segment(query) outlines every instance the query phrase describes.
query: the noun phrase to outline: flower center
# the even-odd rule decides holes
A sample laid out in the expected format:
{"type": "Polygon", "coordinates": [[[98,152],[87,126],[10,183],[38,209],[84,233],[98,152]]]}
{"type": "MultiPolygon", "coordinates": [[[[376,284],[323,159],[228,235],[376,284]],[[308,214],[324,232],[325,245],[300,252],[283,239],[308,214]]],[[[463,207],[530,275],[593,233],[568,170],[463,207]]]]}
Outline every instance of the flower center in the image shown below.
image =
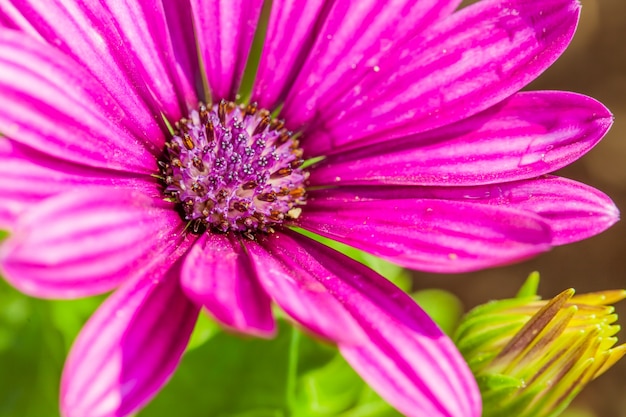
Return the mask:
{"type": "Polygon", "coordinates": [[[303,163],[302,150],[292,132],[285,130],[283,121],[272,118],[268,111],[257,109],[256,104],[243,106],[223,100],[210,108],[203,104],[175,124],[174,135],[166,144],[166,148],[159,163],[164,184],[164,192],[169,200],[180,204],[182,216],[189,222],[191,231],[195,233],[205,230],[223,232],[234,231],[253,240],[257,232],[272,233],[274,226],[282,224],[286,220],[298,218],[305,200],[304,183],[308,174],[299,168],[303,163]]]}

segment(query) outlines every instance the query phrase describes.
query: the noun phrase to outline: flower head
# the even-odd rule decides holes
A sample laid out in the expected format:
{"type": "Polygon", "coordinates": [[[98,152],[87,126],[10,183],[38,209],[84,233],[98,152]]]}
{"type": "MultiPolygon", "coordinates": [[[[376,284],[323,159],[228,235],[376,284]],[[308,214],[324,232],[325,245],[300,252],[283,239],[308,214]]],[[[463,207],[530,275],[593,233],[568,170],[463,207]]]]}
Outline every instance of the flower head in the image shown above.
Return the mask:
{"type": "MultiPolygon", "coordinates": [[[[614,335],[620,330],[612,304],[626,298],[626,290],[617,290],[575,295],[574,289],[568,289],[549,300],[542,300],[534,294],[521,295],[514,299],[494,301],[476,308],[467,314],[457,332],[455,338],[460,349],[478,380],[484,399],[483,416],[513,415],[523,417],[545,417],[559,415],[577,394],[592,380],[598,377],[616,363],[626,352],[626,344],[615,346],[617,339],[614,335]]],[[[533,275],[528,281],[538,280],[538,275],[533,275]]]]}
{"type": "Polygon", "coordinates": [[[509,263],[600,232],[617,220],[617,211],[607,196],[585,185],[546,174],[577,159],[599,141],[612,123],[608,109],[591,98],[567,92],[518,92],[560,56],[574,33],[580,7],[575,0],[484,0],[454,13],[460,0],[271,1],[263,14],[263,0],[102,0],[7,0],[0,2],[0,173],[0,225],[11,231],[0,252],[1,271],[16,288],[34,296],[68,298],[116,290],[86,325],[68,357],[62,383],[62,412],[66,417],[121,416],[139,408],[162,386],[177,365],[201,307],[232,330],[265,336],[273,333],[272,300],[309,331],[334,342],[357,371],[394,406],[408,416],[478,416],[480,403],[474,380],[456,348],[411,299],[375,273],[297,232],[301,229],[336,240],[410,268],[440,272],[460,272],[509,263]],[[239,91],[244,73],[256,74],[251,91],[239,91]],[[249,59],[254,39],[264,42],[259,59],[249,59]]]}

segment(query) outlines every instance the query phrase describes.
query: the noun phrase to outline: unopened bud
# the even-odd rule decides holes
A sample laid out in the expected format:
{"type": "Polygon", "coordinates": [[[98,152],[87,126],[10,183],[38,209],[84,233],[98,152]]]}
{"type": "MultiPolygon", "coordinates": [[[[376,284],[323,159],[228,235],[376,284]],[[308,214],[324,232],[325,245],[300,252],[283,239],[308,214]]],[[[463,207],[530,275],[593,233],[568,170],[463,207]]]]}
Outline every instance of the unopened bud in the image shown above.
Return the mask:
{"type": "MultiPolygon", "coordinates": [[[[561,413],[578,393],[592,380],[598,377],[618,361],[626,352],[626,344],[615,346],[617,342],[616,334],[620,328],[616,323],[617,317],[611,304],[626,298],[626,290],[616,290],[577,295],[573,289],[567,289],[550,300],[542,300],[534,294],[521,294],[516,298],[490,302],[474,309],[465,316],[455,335],[457,345],[469,364],[476,377],[483,396],[483,417],[507,416],[526,417],[552,417],[561,413]]],[[[537,274],[528,278],[537,284],[539,279],[537,274]]]]}

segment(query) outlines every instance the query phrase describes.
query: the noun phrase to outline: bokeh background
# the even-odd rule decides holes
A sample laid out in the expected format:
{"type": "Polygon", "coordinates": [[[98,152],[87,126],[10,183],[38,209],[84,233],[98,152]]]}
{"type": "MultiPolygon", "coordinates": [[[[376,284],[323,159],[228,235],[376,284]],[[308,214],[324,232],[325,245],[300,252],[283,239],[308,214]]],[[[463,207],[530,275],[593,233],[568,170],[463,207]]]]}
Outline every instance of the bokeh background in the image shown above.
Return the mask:
{"type": "MultiPolygon", "coordinates": [[[[622,212],[626,213],[626,0],[582,0],[582,14],[578,30],[571,45],[559,60],[527,89],[569,90],[592,96],[605,104],[615,115],[614,125],[604,140],[579,161],[557,173],[591,185],[610,195],[622,212]]],[[[513,295],[531,271],[538,270],[542,277],[539,293],[544,297],[552,297],[566,288],[573,287],[578,293],[617,288],[626,288],[626,214],[623,220],[599,236],[577,243],[557,248],[537,258],[518,265],[467,274],[444,276],[431,274],[415,273],[416,289],[435,287],[445,288],[457,294],[468,308],[494,298],[505,298],[513,295]]],[[[606,374],[590,384],[575,401],[573,405],[592,411],[596,417],[626,417],[626,358],[606,374]]],[[[624,329],[618,335],[622,342],[626,342],[626,300],[616,306],[624,329]]]]}

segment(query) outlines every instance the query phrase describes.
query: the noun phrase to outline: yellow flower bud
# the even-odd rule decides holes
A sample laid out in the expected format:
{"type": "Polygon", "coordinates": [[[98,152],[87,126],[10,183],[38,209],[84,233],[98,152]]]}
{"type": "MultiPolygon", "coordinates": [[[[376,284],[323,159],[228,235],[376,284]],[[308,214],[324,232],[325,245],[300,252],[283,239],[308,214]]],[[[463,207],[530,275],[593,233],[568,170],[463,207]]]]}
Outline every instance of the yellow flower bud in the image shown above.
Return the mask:
{"type": "MultiPolygon", "coordinates": [[[[475,308],[465,316],[455,335],[457,345],[469,364],[476,377],[482,392],[484,405],[483,417],[507,416],[526,417],[552,417],[561,413],[586,384],[606,371],[626,353],[626,344],[615,346],[617,342],[616,334],[620,328],[612,304],[626,298],[626,290],[616,290],[577,295],[573,289],[568,289],[549,300],[542,300],[534,294],[521,294],[513,299],[494,301],[475,308]]],[[[539,274],[529,277],[530,285],[536,288],[539,274]]]]}

